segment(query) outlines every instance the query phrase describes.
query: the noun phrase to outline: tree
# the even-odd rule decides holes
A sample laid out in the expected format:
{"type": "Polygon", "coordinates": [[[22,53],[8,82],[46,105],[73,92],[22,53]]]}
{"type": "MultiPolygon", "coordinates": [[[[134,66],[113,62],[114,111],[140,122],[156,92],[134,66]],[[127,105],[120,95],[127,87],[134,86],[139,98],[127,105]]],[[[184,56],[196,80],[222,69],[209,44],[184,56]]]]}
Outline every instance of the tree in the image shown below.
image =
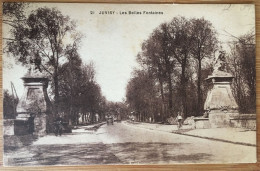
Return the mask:
{"type": "Polygon", "coordinates": [[[256,79],[255,60],[256,56],[255,51],[255,37],[254,33],[250,32],[246,34],[239,37],[231,36],[236,39],[230,43],[231,52],[228,59],[229,61],[231,71],[234,76],[234,80],[232,84],[232,88],[234,96],[238,104],[241,113],[256,113],[256,79]]]}
{"type": "Polygon", "coordinates": [[[134,111],[135,114],[139,121],[147,121],[150,117],[154,119],[155,115],[158,111],[158,103],[159,99],[158,98],[157,89],[154,82],[154,78],[153,80],[150,74],[145,71],[141,70],[135,70],[134,75],[134,76],[129,82],[127,86],[126,99],[129,105],[132,112],[134,111]]]}
{"type": "Polygon", "coordinates": [[[173,92],[172,87],[173,89],[172,80],[172,75],[174,67],[176,63],[176,62],[172,57],[172,55],[170,49],[169,50],[170,45],[170,41],[169,28],[167,24],[168,23],[164,23],[159,26],[158,30],[155,30],[155,35],[159,37],[156,38],[159,40],[162,50],[162,56],[163,62],[165,66],[167,85],[168,83],[168,87],[169,97],[168,95],[169,107],[170,115],[172,114],[173,106],[173,92]]]}
{"type": "Polygon", "coordinates": [[[59,11],[55,8],[49,8],[45,7],[43,8],[39,8],[31,13],[26,20],[22,22],[17,26],[11,30],[11,34],[14,40],[7,42],[8,52],[15,56],[17,60],[25,66],[29,67],[34,66],[34,69],[38,70],[47,74],[52,79],[54,87],[54,113],[57,114],[59,98],[59,70],[62,63],[62,60],[66,59],[66,55],[67,51],[71,48],[75,48],[79,45],[81,36],[75,32],[75,23],[71,21],[69,17],[64,15],[59,11]]]}
{"type": "Polygon", "coordinates": [[[154,78],[159,82],[159,86],[161,99],[161,111],[162,117],[161,115],[162,122],[164,119],[164,117],[166,113],[165,98],[165,85],[164,87],[166,80],[166,71],[163,60],[161,56],[161,46],[159,46],[159,43],[155,34],[152,34],[147,40],[143,42],[142,47],[142,53],[137,54],[137,60],[140,65],[141,65],[143,70],[145,70],[154,78]]]}
{"type": "MultiPolygon", "coordinates": [[[[90,113],[90,120],[93,124],[95,114],[97,113],[100,115],[104,115],[104,114],[106,107],[106,100],[104,96],[102,96],[101,89],[99,85],[97,83],[95,79],[96,75],[95,67],[93,62],[90,62],[90,63],[83,65],[81,69],[82,69],[82,76],[81,81],[82,79],[81,86],[81,90],[80,92],[81,96],[80,98],[82,111],[85,116],[87,114],[85,113],[90,113]]],[[[101,116],[101,118],[103,117],[104,119],[104,116],[101,116]]]]}
{"type": "MultiPolygon", "coordinates": [[[[6,42],[14,41],[16,40],[4,31],[18,28],[20,24],[24,23],[24,22],[26,18],[24,12],[27,7],[28,9],[29,4],[28,3],[18,2],[4,2],[3,5],[3,34],[3,53],[5,53],[8,47],[6,46],[6,42]]],[[[3,67],[12,67],[12,61],[9,61],[11,60],[7,58],[3,58],[3,67]]]]}
{"type": "Polygon", "coordinates": [[[171,43],[170,48],[171,54],[173,54],[173,58],[175,58],[180,67],[180,81],[178,86],[179,90],[178,91],[178,95],[180,98],[182,105],[181,103],[181,108],[178,109],[182,112],[183,112],[184,116],[183,117],[185,118],[187,114],[187,96],[186,91],[188,79],[188,77],[187,79],[188,73],[187,73],[190,61],[191,53],[191,48],[192,44],[193,36],[191,32],[191,22],[183,17],[174,17],[167,27],[169,27],[170,43],[171,43]]]}
{"type": "Polygon", "coordinates": [[[158,27],[154,30],[149,39],[144,42],[142,46],[142,54],[139,54],[137,58],[140,64],[145,65],[146,65],[147,69],[151,74],[157,78],[160,84],[160,89],[162,101],[162,104],[164,104],[165,99],[164,82],[167,85],[168,105],[169,110],[168,115],[171,115],[173,110],[173,74],[176,62],[172,56],[172,51],[170,50],[171,40],[170,41],[169,27],[167,23],[163,23],[158,27]]]}
{"type": "Polygon", "coordinates": [[[77,51],[77,48],[71,46],[67,48],[66,55],[68,61],[64,64],[62,66],[59,70],[59,90],[60,98],[59,103],[60,111],[64,112],[69,120],[73,121],[73,123],[78,123],[78,118],[80,106],[80,90],[82,74],[81,66],[82,62],[80,57],[77,51]]]}
{"type": "MultiPolygon", "coordinates": [[[[137,56],[137,62],[142,66],[142,71],[151,76],[150,79],[154,81],[155,87],[160,89],[161,101],[162,109],[166,109],[164,113],[168,113],[168,115],[176,115],[179,111],[183,113],[184,117],[192,114],[196,116],[200,114],[203,98],[201,89],[203,88],[201,81],[205,75],[210,70],[210,66],[208,64],[217,47],[217,42],[216,33],[213,27],[209,21],[203,19],[187,19],[183,17],[174,17],[170,22],[161,24],[153,31],[149,37],[142,45],[142,51],[137,56]],[[164,107],[164,101],[168,101],[168,106],[164,107]],[[197,86],[197,93],[194,91],[197,86]],[[197,75],[197,79],[192,78],[197,75]],[[197,100],[197,104],[193,102],[197,100]],[[202,60],[207,58],[207,60],[202,61],[202,60]],[[195,74],[197,68],[197,74],[195,74]]],[[[139,103],[144,102],[144,99],[140,99],[139,103]]],[[[147,84],[143,84],[144,87],[147,84]]]]}
{"type": "Polygon", "coordinates": [[[96,82],[95,78],[96,74],[95,68],[93,62],[87,64],[83,64],[77,52],[74,48],[69,49],[66,54],[68,57],[68,62],[64,63],[60,69],[59,79],[60,103],[60,111],[64,113],[66,118],[71,121],[71,123],[76,125],[79,124],[79,116],[82,115],[82,121],[86,122],[89,118],[92,123],[96,120],[94,119],[95,114],[99,114],[100,118],[103,119],[106,111],[106,104],[107,102],[104,96],[102,96],[100,87],[96,82]]]}
{"type": "Polygon", "coordinates": [[[3,17],[4,15],[3,23],[13,27],[16,27],[19,22],[24,21],[25,17],[24,12],[25,8],[29,5],[27,3],[19,2],[4,2],[3,5],[3,17]]]}
{"type": "Polygon", "coordinates": [[[201,78],[202,64],[202,60],[206,58],[212,58],[215,51],[216,51],[217,47],[217,41],[218,43],[216,36],[217,34],[214,28],[211,23],[203,18],[199,18],[201,19],[192,19],[191,21],[192,25],[191,29],[191,33],[193,36],[192,43],[193,43],[191,47],[192,55],[197,61],[198,65],[197,78],[198,78],[197,83],[197,95],[198,97],[197,102],[198,106],[197,109],[197,113],[201,113],[202,111],[202,101],[201,84],[202,80],[201,78]]]}
{"type": "Polygon", "coordinates": [[[4,90],[3,105],[3,115],[5,119],[14,119],[16,116],[16,108],[18,103],[18,99],[11,95],[8,91],[9,90],[4,90]]]}

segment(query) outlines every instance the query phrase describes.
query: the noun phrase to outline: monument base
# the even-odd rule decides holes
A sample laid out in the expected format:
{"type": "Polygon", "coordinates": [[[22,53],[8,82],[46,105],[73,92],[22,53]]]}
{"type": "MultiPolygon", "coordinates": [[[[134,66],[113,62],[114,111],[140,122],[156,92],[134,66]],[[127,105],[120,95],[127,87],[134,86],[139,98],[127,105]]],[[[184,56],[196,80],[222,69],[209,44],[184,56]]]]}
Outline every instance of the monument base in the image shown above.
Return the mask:
{"type": "Polygon", "coordinates": [[[42,136],[46,135],[46,114],[44,113],[37,113],[34,118],[30,118],[30,114],[18,114],[17,118],[14,121],[14,135],[25,135],[32,134],[38,136],[42,136]]]}
{"type": "Polygon", "coordinates": [[[209,121],[212,129],[213,128],[221,128],[230,127],[230,118],[229,114],[225,113],[211,113],[213,114],[209,114],[209,121]]]}
{"type": "Polygon", "coordinates": [[[209,119],[207,118],[194,118],[195,125],[195,129],[206,129],[211,128],[209,121],[209,119]]]}
{"type": "Polygon", "coordinates": [[[30,134],[29,129],[29,124],[28,120],[15,119],[14,122],[14,135],[19,135],[17,136],[26,135],[30,134]]]}
{"type": "Polygon", "coordinates": [[[36,115],[34,119],[34,132],[33,134],[38,136],[42,136],[46,135],[46,115],[45,113],[41,113],[41,114],[36,115]]]}

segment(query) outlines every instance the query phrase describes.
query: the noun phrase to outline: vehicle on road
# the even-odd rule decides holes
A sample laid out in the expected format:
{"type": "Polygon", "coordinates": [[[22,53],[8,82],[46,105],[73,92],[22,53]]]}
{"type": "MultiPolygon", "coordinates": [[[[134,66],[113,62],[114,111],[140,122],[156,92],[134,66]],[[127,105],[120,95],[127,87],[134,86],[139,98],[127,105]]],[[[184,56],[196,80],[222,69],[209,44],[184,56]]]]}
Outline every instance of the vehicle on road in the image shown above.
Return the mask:
{"type": "Polygon", "coordinates": [[[55,122],[54,123],[54,129],[53,127],[54,131],[54,133],[57,137],[58,135],[61,136],[62,135],[63,127],[62,122],[61,121],[57,121],[55,122]]]}
{"type": "Polygon", "coordinates": [[[114,120],[113,116],[108,116],[107,119],[107,125],[113,125],[114,124],[114,120]]]}

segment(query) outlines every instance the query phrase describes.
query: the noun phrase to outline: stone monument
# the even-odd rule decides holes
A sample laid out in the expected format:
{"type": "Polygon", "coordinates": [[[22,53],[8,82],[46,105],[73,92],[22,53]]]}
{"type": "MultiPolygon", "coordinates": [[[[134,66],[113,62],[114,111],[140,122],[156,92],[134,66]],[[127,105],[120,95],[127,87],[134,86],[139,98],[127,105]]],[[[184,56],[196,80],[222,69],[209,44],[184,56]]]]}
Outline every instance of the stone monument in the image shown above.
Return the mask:
{"type": "Polygon", "coordinates": [[[232,93],[231,88],[231,83],[234,77],[227,71],[227,64],[224,52],[220,52],[219,56],[218,57],[215,61],[213,73],[206,79],[210,85],[211,88],[208,92],[206,100],[204,106],[204,110],[208,111],[208,116],[211,128],[225,127],[229,127],[230,123],[230,115],[233,114],[238,114],[238,106],[232,93]]]}
{"type": "Polygon", "coordinates": [[[15,135],[24,135],[32,133],[38,136],[42,136],[46,134],[47,122],[47,118],[51,111],[51,103],[48,97],[47,92],[48,83],[49,79],[45,77],[38,71],[34,70],[30,70],[22,79],[24,83],[24,92],[17,106],[17,116],[14,122],[14,131],[15,135]]]}

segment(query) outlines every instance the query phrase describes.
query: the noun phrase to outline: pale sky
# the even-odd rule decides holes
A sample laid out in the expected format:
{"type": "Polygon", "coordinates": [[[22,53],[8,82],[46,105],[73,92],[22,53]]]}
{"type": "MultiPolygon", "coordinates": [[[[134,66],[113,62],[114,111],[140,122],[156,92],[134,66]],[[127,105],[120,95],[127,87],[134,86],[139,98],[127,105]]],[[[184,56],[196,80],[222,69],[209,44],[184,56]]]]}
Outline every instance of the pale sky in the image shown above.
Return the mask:
{"type": "MultiPolygon", "coordinates": [[[[141,44],[157,26],[164,22],[169,22],[174,16],[183,16],[189,18],[195,17],[199,18],[203,17],[211,22],[219,34],[219,41],[226,42],[232,39],[224,32],[224,30],[236,36],[242,35],[255,28],[255,9],[254,5],[198,5],[190,5],[156,4],[152,5],[142,4],[90,4],[82,3],[78,4],[74,3],[34,3],[31,7],[31,10],[41,6],[56,7],[65,15],[68,15],[72,19],[77,21],[78,25],[77,30],[85,35],[81,45],[80,54],[84,62],[89,62],[91,59],[95,64],[97,74],[96,81],[100,84],[103,95],[110,101],[121,101],[125,96],[127,83],[129,80],[134,67],[138,66],[135,60],[137,53],[141,51],[141,44]],[[140,11],[142,14],[130,15],[120,15],[125,11],[140,11]],[[144,14],[143,11],[154,11],[163,12],[163,15],[149,14],[144,14]],[[113,11],[116,13],[102,15],[97,13],[101,11],[113,11]],[[94,14],[90,14],[90,11],[94,11],[94,14]]],[[[21,97],[23,90],[23,86],[21,78],[27,70],[15,64],[12,69],[5,67],[3,70],[3,89],[10,89],[10,80],[14,83],[16,89],[19,97],[21,97]]],[[[3,36],[8,29],[3,28],[3,36]]],[[[4,53],[3,57],[7,58],[4,53]]]]}

